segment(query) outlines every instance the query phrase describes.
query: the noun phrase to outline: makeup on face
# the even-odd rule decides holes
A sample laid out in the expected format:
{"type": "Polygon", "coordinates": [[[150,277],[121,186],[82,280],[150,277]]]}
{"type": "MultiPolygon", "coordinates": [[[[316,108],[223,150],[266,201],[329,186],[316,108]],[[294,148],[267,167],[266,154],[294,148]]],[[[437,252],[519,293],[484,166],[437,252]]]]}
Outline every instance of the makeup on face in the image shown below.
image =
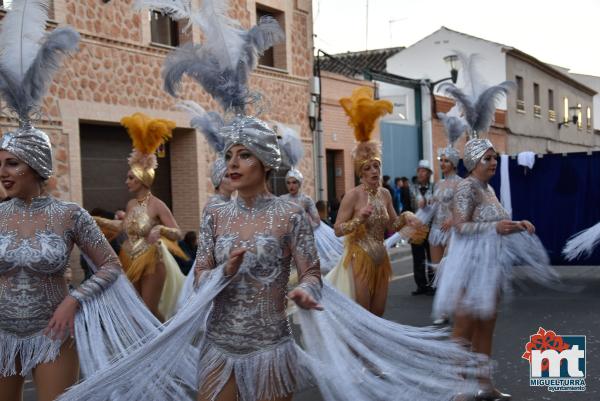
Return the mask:
{"type": "Polygon", "coordinates": [[[234,145],[225,153],[225,160],[227,164],[227,173],[231,181],[232,188],[239,190],[243,188],[248,188],[264,184],[265,176],[265,171],[259,159],[245,147],[241,145],[234,145]]]}
{"type": "Polygon", "coordinates": [[[26,163],[16,157],[8,151],[0,151],[0,179],[2,186],[5,191],[7,196],[14,197],[26,198],[39,195],[41,193],[40,178],[26,163]]]}
{"type": "Polygon", "coordinates": [[[287,188],[290,194],[294,195],[298,193],[299,189],[299,182],[295,179],[291,178],[286,181],[287,188]]]}
{"type": "Polygon", "coordinates": [[[379,184],[381,177],[381,168],[380,162],[376,160],[372,160],[364,165],[362,171],[362,178],[370,184],[372,185],[379,184]]]}

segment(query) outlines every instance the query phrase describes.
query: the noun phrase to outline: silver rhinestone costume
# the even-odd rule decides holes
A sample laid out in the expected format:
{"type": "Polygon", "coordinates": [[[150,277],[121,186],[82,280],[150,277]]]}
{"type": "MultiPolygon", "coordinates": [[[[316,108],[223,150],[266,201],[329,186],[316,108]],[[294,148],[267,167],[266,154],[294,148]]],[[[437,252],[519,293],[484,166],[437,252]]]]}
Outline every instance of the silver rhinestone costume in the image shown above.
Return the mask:
{"type": "Polygon", "coordinates": [[[538,283],[553,285],[558,281],[556,272],[549,266],[549,259],[544,247],[537,236],[523,231],[507,235],[501,235],[496,232],[497,223],[502,220],[511,218],[499,202],[492,187],[469,175],[457,185],[453,209],[454,229],[446,257],[442,260],[436,281],[437,289],[434,304],[434,316],[451,316],[458,311],[478,318],[487,319],[495,314],[499,294],[507,294],[511,292],[512,280],[528,276],[538,283]],[[518,270],[515,266],[527,266],[518,270]]]}
{"type": "Polygon", "coordinates": [[[57,357],[62,340],[54,341],[42,334],[57,307],[69,293],[64,275],[72,247],[76,244],[98,266],[98,271],[71,294],[81,303],[100,294],[117,280],[121,270],[117,257],[89,214],[76,204],[64,202],[51,197],[39,197],[33,199],[29,205],[17,198],[0,203],[0,361],[5,361],[0,368],[0,376],[18,373],[25,374],[39,363],[50,361],[57,357]],[[21,364],[21,372],[16,372],[15,363],[18,358],[21,364]]]}
{"type": "Polygon", "coordinates": [[[300,193],[294,196],[288,193],[280,196],[281,199],[286,201],[291,202],[302,208],[306,213],[309,218],[311,226],[314,228],[318,227],[320,223],[320,217],[314,201],[308,196],[304,194],[300,193]]]}
{"type": "Polygon", "coordinates": [[[213,390],[216,395],[221,386],[215,383],[223,378],[224,372],[234,372],[238,382],[258,383],[260,372],[270,371],[272,375],[265,391],[269,394],[279,394],[293,391],[295,380],[302,377],[295,363],[296,351],[286,313],[286,293],[292,258],[298,270],[300,286],[309,289],[311,294],[319,294],[321,285],[318,254],[315,249],[312,230],[302,210],[293,204],[271,195],[266,195],[255,200],[253,206],[248,206],[240,197],[226,204],[220,204],[207,208],[201,227],[195,268],[201,280],[204,272],[226,263],[230,252],[238,247],[247,249],[241,267],[228,286],[215,298],[213,308],[207,323],[206,343],[202,349],[200,363],[200,388],[204,385],[217,387],[213,390]]]}
{"type": "Polygon", "coordinates": [[[450,230],[446,231],[442,230],[442,225],[446,222],[452,220],[452,213],[453,201],[457,186],[463,179],[454,173],[453,175],[438,182],[435,187],[433,198],[433,202],[435,206],[435,212],[432,219],[432,223],[428,239],[430,245],[437,246],[446,246],[450,237],[450,230]]]}
{"type": "Polygon", "coordinates": [[[337,265],[341,259],[344,251],[343,237],[337,237],[333,229],[326,224],[321,224],[320,217],[314,202],[309,196],[302,194],[294,196],[286,194],[281,196],[282,199],[289,201],[299,206],[305,211],[308,218],[313,229],[317,251],[320,259],[320,266],[321,272],[324,276],[337,265]]]}

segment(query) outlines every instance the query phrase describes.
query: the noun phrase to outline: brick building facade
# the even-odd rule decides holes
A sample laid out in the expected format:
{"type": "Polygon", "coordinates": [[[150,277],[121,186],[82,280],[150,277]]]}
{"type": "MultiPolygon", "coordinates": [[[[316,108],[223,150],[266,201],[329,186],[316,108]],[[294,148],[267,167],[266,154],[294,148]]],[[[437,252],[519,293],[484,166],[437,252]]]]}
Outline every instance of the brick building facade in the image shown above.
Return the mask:
{"type": "MultiPolygon", "coordinates": [[[[349,97],[355,89],[361,86],[368,86],[375,87],[374,82],[350,78],[346,76],[330,72],[321,71],[321,100],[323,127],[323,145],[325,149],[326,166],[323,186],[326,190],[327,198],[330,202],[335,198],[340,201],[343,194],[355,186],[355,178],[352,155],[352,151],[356,144],[352,128],[348,124],[348,118],[338,100],[343,97],[349,97]]],[[[377,127],[372,140],[379,141],[379,130],[377,127]]]]}
{"type": "MultiPolygon", "coordinates": [[[[214,157],[202,137],[189,128],[189,118],[175,108],[176,100],[162,91],[161,66],[172,47],[156,41],[166,32],[182,43],[191,40],[200,42],[201,34],[197,28],[183,30],[184,25],[160,20],[162,16],[132,9],[133,0],[102,2],[96,0],[55,0],[51,2],[49,29],[69,24],[81,33],[80,52],[66,60],[64,68],[55,77],[44,103],[43,119],[35,125],[49,134],[54,148],[55,174],[48,183],[50,192],[63,199],[75,201],[87,207],[84,200],[95,197],[89,195],[93,191],[112,191],[128,198],[124,184],[123,155],[119,160],[110,157],[111,152],[122,154],[125,141],[131,145],[124,130],[120,128],[119,121],[124,116],[140,111],[155,117],[173,119],[178,127],[168,147],[168,163],[159,159],[159,170],[168,169],[165,189],[175,216],[184,231],[197,229],[203,203],[213,190],[209,179],[209,164],[214,157]],[[82,153],[89,138],[103,141],[94,135],[102,135],[106,131],[107,139],[105,145],[107,153],[90,155],[82,153]],[[122,130],[122,136],[115,135],[121,153],[109,143],[108,131],[122,130]],[[85,174],[96,174],[96,182],[87,182],[83,178],[85,174]],[[119,168],[112,169],[114,163],[121,163],[119,168]]],[[[312,74],[312,18],[310,0],[231,0],[230,16],[239,20],[245,28],[256,22],[257,16],[268,12],[278,19],[285,31],[286,40],[267,55],[270,59],[260,65],[252,75],[249,86],[262,91],[270,106],[261,117],[267,121],[278,122],[294,127],[300,132],[307,151],[300,168],[306,176],[305,191],[314,196],[312,132],[309,130],[307,106],[309,100],[309,80],[312,74]]],[[[218,107],[198,85],[186,79],[180,95],[182,99],[196,100],[209,111],[218,107]]],[[[6,118],[0,120],[0,129],[5,132],[17,124],[6,118]]]]}

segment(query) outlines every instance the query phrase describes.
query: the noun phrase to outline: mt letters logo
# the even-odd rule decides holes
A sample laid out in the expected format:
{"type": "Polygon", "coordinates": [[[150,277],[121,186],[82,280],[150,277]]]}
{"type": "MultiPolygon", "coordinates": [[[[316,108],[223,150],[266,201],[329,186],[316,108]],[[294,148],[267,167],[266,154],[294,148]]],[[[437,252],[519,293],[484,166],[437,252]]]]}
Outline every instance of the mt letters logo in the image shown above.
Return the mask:
{"type": "Polygon", "coordinates": [[[540,327],[537,333],[531,336],[529,341],[525,346],[525,352],[522,357],[530,362],[530,386],[547,387],[548,391],[586,391],[586,337],[582,335],[558,335],[553,331],[540,327]]]}

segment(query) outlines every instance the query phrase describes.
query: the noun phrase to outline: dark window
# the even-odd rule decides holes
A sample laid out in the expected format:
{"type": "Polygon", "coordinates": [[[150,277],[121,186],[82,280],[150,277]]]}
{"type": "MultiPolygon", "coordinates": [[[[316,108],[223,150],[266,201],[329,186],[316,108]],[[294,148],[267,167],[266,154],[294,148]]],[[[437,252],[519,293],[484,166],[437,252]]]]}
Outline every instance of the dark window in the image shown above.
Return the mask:
{"type": "Polygon", "coordinates": [[[552,89],[548,89],[548,116],[550,121],[555,121],[556,119],[556,112],[554,106],[554,93],[552,89]]]}
{"type": "MultiPolygon", "coordinates": [[[[131,197],[125,185],[125,179],[129,168],[127,159],[131,151],[131,141],[125,129],[120,126],[116,126],[89,124],[80,124],[80,135],[81,167],[83,191],[83,206],[88,210],[99,208],[114,212],[119,209],[123,210],[131,197]]],[[[158,157],[159,166],[156,170],[156,174],[152,189],[152,193],[171,207],[172,203],[171,193],[170,156],[170,144],[166,143],[165,157],[158,157]]]]}
{"type": "Polygon", "coordinates": [[[540,95],[540,91],[539,84],[535,83],[533,85],[534,109],[534,116],[536,117],[540,117],[541,115],[540,95]]]}
{"type": "Polygon", "coordinates": [[[170,17],[169,16],[156,11],[151,11],[151,40],[152,42],[174,47],[178,46],[180,44],[179,37],[179,24],[170,17]]]}
{"type": "MultiPolygon", "coordinates": [[[[266,50],[259,59],[259,65],[283,69],[287,69],[286,50],[285,40],[266,50]]],[[[256,13],[257,24],[262,16],[270,16],[277,20],[282,29],[285,33],[285,16],[284,12],[260,5],[257,4],[256,13]]]]}
{"type": "Polygon", "coordinates": [[[524,93],[523,78],[519,76],[516,76],[517,90],[517,99],[523,101],[524,101],[524,93]]]}
{"type": "Polygon", "coordinates": [[[524,91],[523,82],[523,78],[519,76],[516,76],[517,90],[517,98],[516,105],[517,111],[523,113],[525,112],[524,91]]]}

